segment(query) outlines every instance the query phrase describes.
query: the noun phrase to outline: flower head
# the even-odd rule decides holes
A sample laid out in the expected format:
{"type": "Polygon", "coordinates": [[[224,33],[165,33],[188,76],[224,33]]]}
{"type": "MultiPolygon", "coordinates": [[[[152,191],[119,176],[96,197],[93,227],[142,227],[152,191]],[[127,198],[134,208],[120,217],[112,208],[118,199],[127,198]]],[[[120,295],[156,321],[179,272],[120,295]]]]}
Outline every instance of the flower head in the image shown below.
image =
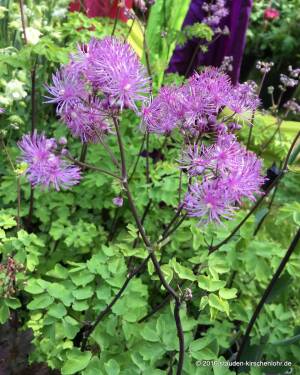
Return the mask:
{"type": "Polygon", "coordinates": [[[224,105],[225,99],[229,94],[232,88],[229,76],[218,68],[208,67],[203,72],[199,73],[195,73],[190,80],[190,85],[192,85],[196,88],[198,93],[202,93],[203,97],[205,97],[205,101],[210,103],[213,107],[216,112],[224,105]]]}
{"type": "Polygon", "coordinates": [[[88,59],[91,63],[87,70],[87,76],[91,83],[109,97],[112,104],[118,105],[121,109],[126,108],[137,109],[136,103],[140,101],[144,101],[150,90],[150,81],[143,66],[138,57],[129,44],[121,41],[114,37],[107,37],[101,40],[92,41],[92,46],[88,48],[90,55],[88,59]]]}
{"type": "Polygon", "coordinates": [[[190,217],[200,217],[202,222],[210,222],[215,221],[221,224],[221,218],[231,219],[236,208],[234,207],[226,189],[218,179],[213,181],[206,181],[202,183],[196,183],[191,186],[189,191],[184,200],[184,206],[190,217]]]}
{"type": "Polygon", "coordinates": [[[238,84],[234,86],[229,95],[225,99],[225,105],[235,113],[240,114],[251,111],[255,111],[258,107],[260,105],[260,101],[258,96],[255,91],[255,86],[250,83],[246,82],[248,83],[238,84]]]}
{"type": "Polygon", "coordinates": [[[187,170],[188,175],[192,177],[198,177],[198,181],[191,187],[185,198],[185,208],[189,216],[193,216],[200,217],[202,221],[215,221],[219,222],[221,217],[228,219],[232,217],[233,210],[239,209],[235,203],[241,203],[242,198],[247,198],[251,200],[255,200],[255,194],[259,193],[260,186],[264,183],[265,179],[261,176],[262,163],[254,154],[238,143],[234,135],[230,134],[220,133],[214,145],[208,146],[202,145],[200,149],[197,145],[187,150],[181,163],[184,170],[187,170]]]}
{"type": "Polygon", "coordinates": [[[88,93],[85,86],[85,82],[79,76],[78,72],[74,71],[71,66],[67,66],[58,71],[52,75],[52,86],[44,85],[51,96],[45,96],[46,100],[46,103],[53,103],[57,104],[57,112],[60,113],[65,110],[67,110],[71,107],[76,105],[82,100],[87,100],[88,96],[88,93]]]}
{"type": "Polygon", "coordinates": [[[70,105],[61,115],[63,120],[71,131],[74,136],[80,138],[82,142],[89,143],[87,142],[95,143],[99,142],[99,138],[108,133],[110,129],[110,125],[105,118],[105,114],[103,110],[101,101],[97,98],[93,98],[89,103],[83,102],[79,102],[73,105],[70,105]]]}
{"type": "Polygon", "coordinates": [[[114,198],[113,197],[113,201],[112,199],[114,205],[116,205],[118,207],[122,207],[123,205],[123,198],[119,196],[114,198]]]}
{"type": "Polygon", "coordinates": [[[150,104],[149,106],[144,106],[142,110],[144,124],[149,132],[161,134],[170,134],[173,129],[181,124],[184,120],[186,110],[183,97],[179,87],[171,86],[166,86],[161,89],[159,93],[150,104]]]}
{"type": "Polygon", "coordinates": [[[269,7],[265,9],[264,14],[264,19],[268,21],[272,21],[278,19],[280,17],[280,13],[277,9],[269,7]]]}
{"type": "Polygon", "coordinates": [[[38,135],[35,131],[33,135],[24,135],[22,139],[18,144],[22,154],[21,160],[27,163],[28,167],[26,173],[30,182],[34,185],[41,185],[46,188],[53,186],[56,190],[66,189],[78,183],[80,179],[80,172],[79,168],[62,159],[61,156],[54,153],[57,146],[56,142],[53,138],[49,139],[44,136],[44,134],[38,135]]]}

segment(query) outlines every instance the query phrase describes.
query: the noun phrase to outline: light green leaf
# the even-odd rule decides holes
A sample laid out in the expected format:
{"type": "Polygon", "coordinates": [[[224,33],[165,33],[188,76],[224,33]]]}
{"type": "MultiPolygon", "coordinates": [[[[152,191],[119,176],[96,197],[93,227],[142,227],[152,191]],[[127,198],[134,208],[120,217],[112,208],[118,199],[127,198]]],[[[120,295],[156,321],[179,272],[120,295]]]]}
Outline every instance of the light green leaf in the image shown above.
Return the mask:
{"type": "Polygon", "coordinates": [[[104,364],[105,369],[108,375],[116,375],[120,374],[120,367],[118,363],[113,359],[110,359],[109,361],[104,364]]]}
{"type": "Polygon", "coordinates": [[[53,317],[58,318],[58,319],[61,318],[66,315],[67,311],[65,307],[62,303],[58,303],[51,305],[48,311],[48,314],[53,317]]]}
{"type": "Polygon", "coordinates": [[[221,280],[217,280],[213,279],[208,276],[205,276],[203,275],[198,277],[198,284],[199,288],[200,288],[207,291],[212,292],[216,291],[222,288],[226,285],[226,281],[221,280]]]}
{"type": "Polygon", "coordinates": [[[6,304],[2,304],[0,307],[0,323],[3,324],[8,320],[9,316],[9,309],[7,305],[6,304]]]}
{"type": "Polygon", "coordinates": [[[225,300],[223,300],[216,295],[214,294],[210,294],[209,297],[209,305],[214,308],[222,312],[225,312],[228,316],[229,314],[229,305],[227,301],[225,300]]]}
{"type": "Polygon", "coordinates": [[[219,290],[219,296],[224,299],[231,299],[236,298],[237,290],[238,289],[233,288],[229,289],[225,288],[223,288],[219,290]]]}
{"type": "Polygon", "coordinates": [[[89,352],[85,351],[86,352],[81,352],[79,348],[74,348],[69,352],[67,354],[67,360],[64,364],[61,370],[62,375],[70,375],[78,373],[80,371],[84,370],[88,365],[91,359],[93,353],[89,352]]]}
{"type": "Polygon", "coordinates": [[[27,305],[27,308],[30,310],[43,309],[47,307],[53,303],[54,299],[53,297],[47,294],[43,294],[36,297],[27,305]]]}

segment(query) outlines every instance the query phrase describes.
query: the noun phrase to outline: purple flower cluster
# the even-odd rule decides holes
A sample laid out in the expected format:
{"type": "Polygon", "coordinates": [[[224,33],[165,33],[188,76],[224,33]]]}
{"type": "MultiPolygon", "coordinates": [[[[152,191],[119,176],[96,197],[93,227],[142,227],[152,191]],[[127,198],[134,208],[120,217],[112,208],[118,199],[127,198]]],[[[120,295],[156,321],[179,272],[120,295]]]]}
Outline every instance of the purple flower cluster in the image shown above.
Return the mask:
{"type": "Polygon", "coordinates": [[[38,135],[35,131],[33,135],[24,135],[21,141],[17,142],[22,154],[21,160],[29,165],[28,166],[26,172],[29,180],[33,186],[37,185],[41,185],[46,188],[53,187],[57,190],[66,189],[78,183],[80,179],[80,171],[78,167],[71,164],[64,160],[61,155],[57,152],[57,144],[54,138],[47,139],[44,134],[38,135]]]}
{"type": "Polygon", "coordinates": [[[159,93],[149,105],[144,107],[142,111],[144,124],[149,132],[160,134],[170,134],[173,129],[178,128],[186,133],[195,134],[220,127],[218,120],[218,115],[223,108],[227,107],[236,114],[241,114],[255,110],[259,105],[259,99],[252,84],[246,83],[233,86],[228,75],[217,68],[210,67],[199,73],[195,73],[184,85],[180,86],[163,87],[159,93]]]}
{"type": "Polygon", "coordinates": [[[229,12],[226,6],[226,0],[214,0],[210,3],[204,2],[202,6],[202,8],[207,14],[207,16],[201,21],[206,24],[214,29],[214,28],[218,27],[222,19],[226,17],[229,13],[229,12]]]}
{"type": "Polygon", "coordinates": [[[57,113],[66,124],[74,136],[79,138],[84,142],[96,142],[110,131],[108,110],[122,110],[128,107],[138,112],[137,103],[145,100],[150,90],[150,81],[142,64],[130,45],[112,37],[107,37],[101,40],[93,39],[86,45],[80,45],[76,53],[71,55],[70,62],[52,75],[52,84],[45,86],[50,95],[46,97],[46,103],[53,103],[57,105],[57,113]]]}
{"type": "Polygon", "coordinates": [[[234,211],[238,209],[237,204],[241,204],[242,198],[247,198],[251,200],[255,200],[255,195],[264,181],[261,172],[262,165],[260,160],[252,152],[248,151],[238,142],[233,134],[224,133],[220,133],[215,143],[210,146],[201,145],[203,146],[194,145],[184,152],[181,164],[181,168],[187,171],[188,175],[197,180],[189,187],[189,191],[185,197],[184,204],[189,216],[194,217],[200,217],[202,222],[208,222],[212,221],[221,222],[221,218],[229,219],[233,216],[234,211]]]}

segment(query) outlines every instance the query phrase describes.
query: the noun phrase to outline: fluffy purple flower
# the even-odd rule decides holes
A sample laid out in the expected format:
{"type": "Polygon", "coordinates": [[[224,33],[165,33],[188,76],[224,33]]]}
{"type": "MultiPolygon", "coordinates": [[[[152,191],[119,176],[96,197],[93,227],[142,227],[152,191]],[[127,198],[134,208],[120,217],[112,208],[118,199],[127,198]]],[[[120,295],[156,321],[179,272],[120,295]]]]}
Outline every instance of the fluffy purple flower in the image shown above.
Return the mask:
{"type": "Polygon", "coordinates": [[[173,86],[166,86],[161,89],[159,93],[150,104],[147,108],[146,105],[142,110],[143,120],[147,130],[154,133],[161,134],[170,134],[175,127],[179,126],[183,123],[186,110],[184,102],[184,98],[181,93],[180,88],[173,86]]]}
{"type": "Polygon", "coordinates": [[[199,85],[195,75],[181,88],[182,96],[184,97],[185,107],[185,111],[184,115],[185,121],[183,125],[184,128],[191,131],[191,133],[195,132],[202,132],[208,130],[209,121],[214,115],[216,113],[216,109],[213,104],[206,95],[206,92],[202,90],[203,89],[199,85]]]}
{"type": "Polygon", "coordinates": [[[88,96],[88,92],[86,90],[85,83],[75,71],[69,66],[57,71],[53,76],[52,74],[52,85],[44,85],[51,96],[45,96],[46,100],[46,103],[53,103],[57,104],[57,112],[60,113],[65,110],[68,110],[71,106],[75,106],[77,104],[82,100],[87,100],[88,96]]]}
{"type": "Polygon", "coordinates": [[[219,69],[214,67],[207,67],[204,71],[200,73],[196,73],[191,77],[190,82],[196,87],[198,92],[203,94],[205,100],[211,104],[217,113],[221,107],[224,106],[225,99],[229,94],[232,89],[232,86],[230,81],[230,77],[225,73],[219,69]]]}
{"type": "Polygon", "coordinates": [[[190,217],[200,217],[203,223],[211,222],[215,221],[221,224],[221,218],[230,219],[232,218],[235,208],[231,201],[227,190],[219,180],[214,180],[212,181],[206,181],[202,183],[196,183],[191,186],[189,193],[185,196],[184,206],[190,217]]]}
{"type": "Polygon", "coordinates": [[[251,83],[244,83],[240,84],[235,85],[228,96],[224,98],[225,100],[225,105],[235,113],[240,114],[251,111],[255,111],[258,107],[260,105],[260,101],[258,95],[257,95],[253,86],[251,83]]]}
{"type": "Polygon", "coordinates": [[[238,168],[232,169],[229,173],[225,173],[222,177],[222,182],[227,188],[232,200],[241,203],[241,198],[247,198],[253,201],[255,200],[254,193],[258,194],[260,187],[265,181],[261,174],[262,166],[261,160],[257,159],[256,155],[249,151],[245,151],[241,155],[239,159],[239,163],[238,168]]]}
{"type": "Polygon", "coordinates": [[[200,175],[202,175],[206,168],[207,164],[206,160],[204,160],[203,156],[203,152],[204,146],[202,146],[194,145],[193,147],[189,147],[186,151],[183,152],[182,159],[180,160],[181,166],[182,169],[187,171],[188,175],[192,177],[200,175]]]}
{"type": "Polygon", "coordinates": [[[213,173],[219,173],[219,171],[223,172],[227,170],[233,170],[238,168],[240,156],[245,152],[242,150],[240,145],[236,140],[235,135],[225,134],[220,134],[217,139],[216,143],[210,147],[206,147],[203,151],[203,156],[204,162],[209,170],[213,173]]]}
{"type": "Polygon", "coordinates": [[[95,143],[99,142],[99,138],[106,134],[110,131],[110,126],[105,118],[105,114],[103,110],[101,101],[97,98],[93,98],[89,103],[85,102],[79,102],[74,105],[70,105],[68,109],[61,114],[62,119],[66,124],[71,131],[74,136],[80,138],[82,142],[89,143],[87,142],[95,143]]]}
{"type": "Polygon", "coordinates": [[[56,190],[66,189],[78,183],[80,179],[80,171],[78,167],[71,164],[61,158],[61,156],[55,154],[54,152],[57,146],[56,142],[53,138],[47,139],[44,134],[38,135],[35,131],[33,135],[24,135],[18,145],[22,153],[21,160],[27,163],[28,165],[26,172],[28,178],[32,185],[41,185],[46,188],[53,186],[56,190]]]}
{"type": "Polygon", "coordinates": [[[198,146],[190,147],[184,154],[181,168],[187,171],[189,177],[198,177],[198,181],[190,189],[185,199],[185,208],[190,216],[194,216],[201,217],[201,221],[215,221],[219,222],[221,217],[228,219],[232,216],[233,209],[237,209],[236,203],[241,204],[242,198],[247,198],[251,200],[255,200],[255,194],[259,193],[260,186],[264,183],[264,179],[261,174],[262,164],[255,154],[246,150],[246,148],[238,143],[234,135],[230,134],[222,133],[218,136],[216,143],[210,146],[198,146]]]}
{"type": "Polygon", "coordinates": [[[0,107],[0,114],[3,114],[5,111],[5,109],[0,107]]]}
{"type": "Polygon", "coordinates": [[[91,63],[87,70],[87,76],[91,83],[110,98],[111,104],[118,105],[121,109],[126,108],[137,109],[136,102],[145,100],[145,98],[150,91],[150,80],[143,65],[141,63],[138,57],[129,44],[119,40],[114,37],[107,37],[101,40],[92,42],[93,46],[91,55],[88,59],[91,63]]]}

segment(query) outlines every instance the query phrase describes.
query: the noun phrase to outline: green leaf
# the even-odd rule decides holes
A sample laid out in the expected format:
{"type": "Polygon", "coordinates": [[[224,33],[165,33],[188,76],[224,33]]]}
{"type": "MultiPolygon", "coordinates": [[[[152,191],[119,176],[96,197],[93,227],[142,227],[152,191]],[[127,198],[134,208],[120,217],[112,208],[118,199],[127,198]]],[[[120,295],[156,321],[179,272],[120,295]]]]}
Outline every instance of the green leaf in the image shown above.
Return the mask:
{"type": "Polygon", "coordinates": [[[9,307],[13,309],[17,309],[17,308],[21,307],[21,303],[20,303],[19,299],[11,297],[11,298],[5,300],[5,304],[9,307]]]}
{"type": "Polygon", "coordinates": [[[2,304],[0,307],[0,323],[3,324],[8,320],[9,316],[9,309],[7,305],[6,304],[2,304]]]}
{"type": "Polygon", "coordinates": [[[225,288],[223,288],[219,290],[219,296],[224,299],[231,299],[236,298],[237,290],[238,289],[233,288],[229,289],[225,288]]]}
{"type": "Polygon", "coordinates": [[[57,303],[52,305],[51,305],[48,311],[48,315],[49,315],[56,318],[61,318],[67,314],[67,311],[65,307],[62,303],[57,303]]]}
{"type": "Polygon", "coordinates": [[[53,303],[54,299],[53,297],[47,294],[44,294],[34,298],[27,306],[28,309],[30,310],[43,309],[47,307],[53,303]]]}
{"type": "Polygon", "coordinates": [[[105,369],[108,375],[116,375],[120,374],[120,367],[118,363],[113,359],[110,359],[109,361],[104,364],[105,369]]]}
{"type": "Polygon", "coordinates": [[[71,280],[73,281],[76,286],[85,286],[92,281],[95,277],[92,273],[87,270],[81,270],[81,271],[74,273],[70,273],[71,280]]]}
{"type": "Polygon", "coordinates": [[[73,291],[72,293],[74,297],[78,300],[82,300],[87,299],[91,297],[92,297],[93,293],[94,293],[92,288],[90,286],[86,286],[88,287],[78,289],[73,291]]]}
{"type": "Polygon", "coordinates": [[[173,258],[171,262],[170,262],[174,269],[174,270],[178,275],[181,279],[183,279],[193,281],[197,278],[196,277],[191,269],[187,268],[188,267],[183,266],[179,263],[173,258]]]}
{"type": "Polygon", "coordinates": [[[66,268],[59,264],[56,264],[54,268],[46,273],[47,276],[50,276],[59,279],[66,279],[68,276],[68,272],[67,268],[66,268]]]}
{"type": "Polygon", "coordinates": [[[159,341],[159,337],[155,329],[155,327],[152,328],[148,323],[141,331],[140,333],[143,338],[148,341],[154,342],[158,342],[159,341]]]}
{"type": "Polygon", "coordinates": [[[67,354],[67,360],[63,366],[61,370],[62,375],[68,375],[75,374],[80,371],[84,370],[88,365],[91,359],[92,355],[92,353],[87,351],[83,352],[81,352],[79,348],[74,348],[69,352],[67,354]]]}
{"type": "Polygon", "coordinates": [[[210,306],[222,312],[225,312],[228,316],[229,314],[229,305],[227,301],[225,300],[223,300],[216,295],[214,294],[210,294],[209,297],[208,301],[210,306]]]}
{"type": "Polygon", "coordinates": [[[220,280],[215,280],[209,277],[210,276],[204,276],[204,275],[198,277],[198,287],[202,289],[210,292],[214,292],[222,288],[226,285],[226,281],[220,280]]]}
{"type": "Polygon", "coordinates": [[[50,295],[56,299],[58,299],[62,302],[67,306],[70,306],[71,304],[74,300],[74,298],[72,294],[72,291],[64,285],[62,284],[56,283],[52,283],[47,286],[47,290],[50,295]]]}
{"type": "Polygon", "coordinates": [[[64,333],[67,338],[72,340],[76,335],[80,329],[79,323],[74,319],[69,316],[65,316],[67,317],[63,318],[62,324],[64,331],[64,333]]]}
{"type": "Polygon", "coordinates": [[[24,289],[27,292],[31,294],[40,294],[44,292],[45,288],[42,287],[39,283],[37,279],[29,279],[24,289]]]}
{"type": "Polygon", "coordinates": [[[99,358],[95,357],[93,357],[90,361],[88,365],[83,372],[83,375],[103,375],[103,372],[100,370],[102,366],[102,363],[99,358]]]}

